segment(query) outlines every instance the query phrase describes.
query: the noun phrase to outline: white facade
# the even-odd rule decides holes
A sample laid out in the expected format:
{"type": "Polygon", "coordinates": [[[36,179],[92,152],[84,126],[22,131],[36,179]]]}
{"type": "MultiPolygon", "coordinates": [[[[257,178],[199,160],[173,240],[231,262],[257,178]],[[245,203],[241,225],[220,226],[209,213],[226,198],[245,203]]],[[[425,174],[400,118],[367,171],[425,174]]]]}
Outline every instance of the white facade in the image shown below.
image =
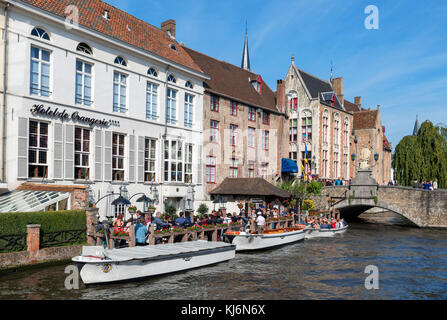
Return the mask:
{"type": "MultiPolygon", "coordinates": [[[[207,77],[202,73],[182,66],[156,55],[108,38],[96,32],[80,27],[76,29],[67,29],[63,20],[28,7],[18,5],[10,8],[8,64],[7,163],[7,187],[11,191],[26,181],[61,185],[82,184],[90,185],[97,200],[113,188],[114,193],[118,195],[120,186],[126,186],[130,197],[138,193],[143,193],[152,198],[151,187],[156,187],[159,195],[157,209],[162,212],[164,201],[171,202],[182,210],[188,186],[194,187],[196,201],[203,199],[202,154],[203,81],[207,77]],[[164,154],[165,141],[176,148],[176,155],[166,163],[169,170],[165,181],[164,154]],[[172,96],[175,91],[175,100],[170,102],[176,121],[166,120],[168,93],[172,96]],[[146,139],[153,139],[155,143],[155,158],[145,149],[146,139]],[[80,43],[86,43],[92,50],[92,55],[76,50],[80,43]],[[51,115],[30,111],[37,106],[41,106],[39,110],[56,111],[63,114],[51,115]],[[36,27],[48,34],[49,40],[31,34],[36,27]],[[155,170],[145,170],[145,159],[155,161],[155,170]],[[122,57],[127,67],[114,62],[116,57],[122,57]],[[91,126],[85,118],[100,120],[91,126]],[[77,84],[82,93],[76,101],[76,90],[77,84]],[[157,72],[156,76],[147,74],[151,67],[157,72]],[[45,84],[49,78],[49,93],[47,97],[45,84]],[[34,135],[36,124],[40,131],[41,135],[34,135]],[[170,74],[175,78],[175,82],[167,81],[170,74]],[[192,156],[186,153],[192,144],[192,156]],[[156,114],[151,111],[155,105],[156,114]],[[190,182],[189,170],[193,178],[190,182]]],[[[101,216],[106,216],[108,199],[98,202],[101,216]]],[[[139,209],[143,209],[142,203],[136,203],[137,195],[131,200],[139,209]]]]}

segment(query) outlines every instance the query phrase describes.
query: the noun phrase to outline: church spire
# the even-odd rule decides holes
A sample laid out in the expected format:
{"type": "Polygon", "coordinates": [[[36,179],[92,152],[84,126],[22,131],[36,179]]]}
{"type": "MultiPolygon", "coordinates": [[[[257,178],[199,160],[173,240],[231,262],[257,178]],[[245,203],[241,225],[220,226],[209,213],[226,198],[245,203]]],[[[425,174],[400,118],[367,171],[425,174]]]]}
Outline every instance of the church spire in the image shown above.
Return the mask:
{"type": "Polygon", "coordinates": [[[246,24],[245,41],[244,46],[242,59],[241,68],[250,71],[250,62],[248,44],[248,34],[247,21],[246,24]]]}
{"type": "Polygon", "coordinates": [[[413,136],[417,136],[419,131],[420,126],[419,128],[418,116],[416,116],[416,120],[413,132],[413,136]]]}

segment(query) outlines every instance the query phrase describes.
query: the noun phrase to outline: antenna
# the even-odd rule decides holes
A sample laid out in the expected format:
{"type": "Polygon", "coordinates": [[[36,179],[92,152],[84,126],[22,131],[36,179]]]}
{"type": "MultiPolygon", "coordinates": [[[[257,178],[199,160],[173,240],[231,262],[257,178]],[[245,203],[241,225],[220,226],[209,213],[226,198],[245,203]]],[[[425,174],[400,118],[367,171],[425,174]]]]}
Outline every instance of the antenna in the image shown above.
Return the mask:
{"type": "Polygon", "coordinates": [[[331,59],[331,66],[330,79],[331,84],[333,80],[333,62],[331,59]]]}

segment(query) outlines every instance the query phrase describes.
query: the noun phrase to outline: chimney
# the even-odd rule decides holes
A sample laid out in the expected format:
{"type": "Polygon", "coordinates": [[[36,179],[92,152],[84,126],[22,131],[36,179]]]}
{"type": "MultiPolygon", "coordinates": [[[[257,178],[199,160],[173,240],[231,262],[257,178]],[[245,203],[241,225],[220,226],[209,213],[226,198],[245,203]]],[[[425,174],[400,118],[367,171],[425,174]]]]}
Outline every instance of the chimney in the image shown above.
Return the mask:
{"type": "Polygon", "coordinates": [[[161,30],[166,32],[170,35],[175,38],[176,30],[176,24],[175,20],[171,19],[161,23],[161,30]]]}
{"type": "Polygon", "coordinates": [[[277,105],[280,110],[285,113],[287,110],[287,99],[285,93],[285,81],[283,80],[277,80],[277,84],[276,97],[277,105]]]}
{"type": "Polygon", "coordinates": [[[333,88],[339,99],[342,105],[344,105],[343,85],[343,79],[344,78],[341,77],[333,79],[333,83],[332,81],[333,88]]]}
{"type": "Polygon", "coordinates": [[[361,104],[361,96],[357,97],[355,97],[355,103],[361,110],[362,105],[361,104]]]}

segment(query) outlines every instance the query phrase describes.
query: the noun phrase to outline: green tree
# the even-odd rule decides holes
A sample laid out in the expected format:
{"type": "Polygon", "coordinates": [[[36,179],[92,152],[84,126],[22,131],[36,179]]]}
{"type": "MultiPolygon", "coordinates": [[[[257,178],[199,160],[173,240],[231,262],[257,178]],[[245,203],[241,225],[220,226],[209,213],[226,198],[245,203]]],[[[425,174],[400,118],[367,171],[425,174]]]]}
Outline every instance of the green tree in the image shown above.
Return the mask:
{"type": "Polygon", "coordinates": [[[297,204],[299,205],[299,209],[302,208],[303,202],[304,200],[313,195],[317,195],[321,194],[322,186],[321,182],[313,181],[309,183],[301,181],[297,179],[295,180],[283,181],[278,184],[278,187],[290,193],[292,198],[297,200],[297,204]]]}
{"type": "Polygon", "coordinates": [[[447,188],[447,130],[444,128],[434,127],[430,121],[425,121],[420,128],[417,136],[407,136],[402,139],[396,147],[392,163],[396,179],[401,185],[412,186],[414,181],[430,180],[438,179],[438,186],[441,188],[447,188]]]}

